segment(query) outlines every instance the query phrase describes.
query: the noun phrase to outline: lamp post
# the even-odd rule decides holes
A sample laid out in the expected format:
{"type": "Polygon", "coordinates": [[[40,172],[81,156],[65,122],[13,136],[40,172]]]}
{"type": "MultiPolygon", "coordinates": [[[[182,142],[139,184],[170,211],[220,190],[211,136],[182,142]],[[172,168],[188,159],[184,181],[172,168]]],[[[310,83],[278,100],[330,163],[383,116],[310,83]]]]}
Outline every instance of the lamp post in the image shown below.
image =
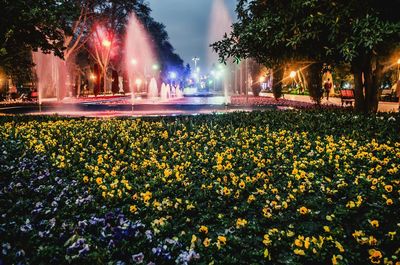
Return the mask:
{"type": "Polygon", "coordinates": [[[197,69],[197,62],[201,60],[199,59],[201,58],[195,57],[191,59],[193,60],[191,61],[194,61],[195,67],[193,68],[197,69]]]}
{"type": "Polygon", "coordinates": [[[400,57],[397,61],[397,80],[400,80],[400,57]]]}

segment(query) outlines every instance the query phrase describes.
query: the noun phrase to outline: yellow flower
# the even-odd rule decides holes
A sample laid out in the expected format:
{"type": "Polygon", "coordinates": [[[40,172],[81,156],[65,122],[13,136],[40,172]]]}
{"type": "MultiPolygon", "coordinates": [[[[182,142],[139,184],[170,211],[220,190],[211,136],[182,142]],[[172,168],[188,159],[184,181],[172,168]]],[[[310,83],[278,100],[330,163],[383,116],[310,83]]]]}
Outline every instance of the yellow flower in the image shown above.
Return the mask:
{"type": "Polygon", "coordinates": [[[142,198],[145,203],[146,203],[151,199],[152,195],[153,194],[149,191],[144,192],[146,193],[141,193],[142,198]]]}
{"type": "Polygon", "coordinates": [[[292,231],[290,230],[288,230],[286,234],[287,234],[288,237],[292,237],[296,234],[292,231]]]}
{"type": "Polygon", "coordinates": [[[381,262],[382,254],[379,250],[371,249],[370,248],[369,253],[370,257],[369,258],[371,262],[371,263],[375,264],[379,264],[381,262]]]}
{"type": "Polygon", "coordinates": [[[136,205],[131,205],[130,208],[130,212],[133,213],[137,212],[137,208],[136,205]]]}
{"type": "Polygon", "coordinates": [[[208,228],[207,227],[202,225],[199,229],[199,233],[200,232],[207,234],[208,232],[208,228]]]}
{"type": "Polygon", "coordinates": [[[396,231],[392,232],[388,232],[388,236],[392,239],[390,240],[394,240],[395,234],[396,236],[396,231]]]}
{"type": "Polygon", "coordinates": [[[297,255],[299,255],[304,256],[305,254],[304,250],[300,249],[294,249],[294,253],[297,255]]]}
{"type": "Polygon", "coordinates": [[[309,209],[303,206],[299,209],[300,214],[304,215],[308,213],[309,211],[309,209]]]}
{"type": "Polygon", "coordinates": [[[239,187],[242,189],[246,188],[245,187],[245,182],[243,180],[239,183],[239,187]]]}
{"type": "Polygon", "coordinates": [[[386,202],[387,205],[389,206],[393,204],[393,200],[391,199],[387,199],[386,202]]]}
{"type": "Polygon", "coordinates": [[[349,201],[346,205],[347,208],[351,208],[350,209],[355,207],[355,205],[356,205],[354,201],[349,201]]]}
{"type": "Polygon", "coordinates": [[[217,245],[218,249],[220,249],[222,245],[226,245],[226,242],[227,240],[225,236],[218,236],[217,241],[217,245]]]}
{"type": "Polygon", "coordinates": [[[330,231],[330,227],[328,226],[324,226],[323,228],[325,232],[329,233],[330,231]]]}
{"type": "Polygon", "coordinates": [[[373,221],[369,221],[372,227],[377,228],[379,227],[379,221],[377,220],[371,220],[373,221]]]}
{"type": "Polygon", "coordinates": [[[309,238],[308,236],[304,242],[304,246],[307,250],[309,248],[310,244],[309,238]]]}
{"type": "Polygon", "coordinates": [[[192,235],[191,242],[192,243],[194,243],[198,240],[197,239],[196,235],[192,235]]]}
{"type": "Polygon", "coordinates": [[[96,183],[99,185],[100,185],[104,182],[103,181],[101,177],[97,177],[96,179],[96,183]]]}
{"type": "Polygon", "coordinates": [[[168,131],[164,131],[161,136],[163,139],[168,139],[168,131]]]}
{"type": "Polygon", "coordinates": [[[203,242],[203,244],[205,247],[209,247],[211,240],[209,238],[205,238],[203,242]]]}
{"type": "Polygon", "coordinates": [[[247,223],[247,220],[239,218],[238,218],[236,222],[236,228],[238,229],[247,225],[248,221],[247,223]]]}
{"type": "Polygon", "coordinates": [[[269,255],[269,250],[266,248],[264,252],[264,256],[266,259],[269,255]]]}
{"type": "Polygon", "coordinates": [[[343,247],[340,242],[336,241],[335,240],[335,244],[336,248],[338,248],[340,252],[344,252],[345,251],[343,247]]]}
{"type": "Polygon", "coordinates": [[[223,194],[227,196],[230,195],[231,192],[229,188],[225,187],[223,189],[223,194]]]}
{"type": "Polygon", "coordinates": [[[391,191],[392,193],[393,187],[392,185],[391,185],[385,185],[384,187],[386,191],[390,193],[391,191]]]}
{"type": "Polygon", "coordinates": [[[89,181],[89,180],[88,176],[84,176],[83,179],[84,183],[88,183],[89,181]]]}
{"type": "Polygon", "coordinates": [[[250,203],[255,200],[255,196],[254,195],[250,195],[247,200],[248,203],[250,203]]]}
{"type": "Polygon", "coordinates": [[[302,240],[300,239],[296,239],[294,243],[297,247],[302,247],[303,245],[302,240]]]}
{"type": "Polygon", "coordinates": [[[272,242],[270,239],[268,234],[265,234],[264,237],[263,243],[267,246],[271,244],[272,242]]]}
{"type": "Polygon", "coordinates": [[[342,260],[344,258],[340,255],[333,255],[332,258],[332,265],[337,265],[338,264],[338,260],[342,260]]]}

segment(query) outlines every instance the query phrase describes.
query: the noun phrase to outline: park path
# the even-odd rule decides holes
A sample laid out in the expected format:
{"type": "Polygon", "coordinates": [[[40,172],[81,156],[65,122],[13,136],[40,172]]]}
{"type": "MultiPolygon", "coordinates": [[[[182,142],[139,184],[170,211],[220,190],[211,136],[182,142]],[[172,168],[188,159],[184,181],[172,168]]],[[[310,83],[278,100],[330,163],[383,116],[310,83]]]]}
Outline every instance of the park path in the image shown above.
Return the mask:
{"type": "MultiPolygon", "coordinates": [[[[385,102],[381,101],[379,102],[378,111],[381,112],[398,112],[399,103],[397,102],[385,102]]],[[[312,103],[311,98],[307,95],[295,95],[285,94],[284,97],[285,99],[303,102],[312,103]]],[[[330,97],[328,102],[324,97],[321,103],[325,105],[341,105],[341,99],[338,97],[330,97]]],[[[273,93],[263,93],[262,96],[264,96],[273,97],[273,93]]]]}

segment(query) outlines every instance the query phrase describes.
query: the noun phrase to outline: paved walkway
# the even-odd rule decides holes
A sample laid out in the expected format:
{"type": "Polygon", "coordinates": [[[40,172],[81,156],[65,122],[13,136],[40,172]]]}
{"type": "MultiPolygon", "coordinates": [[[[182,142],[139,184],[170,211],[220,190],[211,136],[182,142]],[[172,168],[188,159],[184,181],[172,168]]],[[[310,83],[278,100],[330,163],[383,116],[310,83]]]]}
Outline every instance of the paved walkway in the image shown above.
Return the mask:
{"type": "MultiPolygon", "coordinates": [[[[379,101],[378,111],[383,112],[398,112],[399,103],[397,102],[387,102],[379,101]]],[[[299,101],[304,102],[308,102],[308,103],[312,102],[312,101],[308,95],[294,95],[286,94],[284,95],[285,99],[299,101]]],[[[321,103],[324,104],[328,104],[333,105],[331,104],[337,105],[341,105],[341,99],[337,97],[330,97],[328,102],[324,97],[321,103]]],[[[273,97],[273,93],[264,93],[266,94],[262,94],[262,96],[266,96],[273,97]]]]}

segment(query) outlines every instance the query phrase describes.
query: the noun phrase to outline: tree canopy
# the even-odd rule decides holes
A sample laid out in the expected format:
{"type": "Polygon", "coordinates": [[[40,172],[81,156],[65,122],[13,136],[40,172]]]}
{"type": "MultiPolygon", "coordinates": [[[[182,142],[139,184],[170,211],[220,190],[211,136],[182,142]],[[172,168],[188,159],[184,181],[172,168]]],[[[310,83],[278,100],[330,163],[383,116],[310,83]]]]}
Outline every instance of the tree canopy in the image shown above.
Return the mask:
{"type": "Polygon", "coordinates": [[[151,16],[151,9],[144,0],[114,0],[108,1],[100,0],[0,0],[0,6],[3,11],[0,21],[0,65],[8,74],[20,76],[29,72],[32,65],[30,53],[39,49],[46,53],[52,53],[67,60],[78,53],[80,49],[86,45],[95,27],[99,23],[115,33],[116,41],[122,43],[130,13],[134,12],[142,22],[152,38],[162,64],[166,64],[183,69],[183,62],[179,56],[174,53],[174,49],[168,40],[168,35],[163,24],[157,22],[151,16]]]}
{"type": "Polygon", "coordinates": [[[317,0],[239,0],[237,7],[238,21],[233,24],[231,33],[222,40],[211,45],[218,53],[223,62],[232,57],[240,58],[253,57],[260,63],[272,67],[293,61],[304,61],[335,64],[347,63],[351,64],[355,80],[359,80],[361,75],[366,76],[364,83],[356,83],[356,106],[359,110],[370,111],[376,110],[377,100],[377,82],[372,82],[379,80],[379,73],[373,71],[377,58],[386,54],[400,44],[400,14],[392,11],[400,9],[400,1],[396,0],[317,0]]]}

